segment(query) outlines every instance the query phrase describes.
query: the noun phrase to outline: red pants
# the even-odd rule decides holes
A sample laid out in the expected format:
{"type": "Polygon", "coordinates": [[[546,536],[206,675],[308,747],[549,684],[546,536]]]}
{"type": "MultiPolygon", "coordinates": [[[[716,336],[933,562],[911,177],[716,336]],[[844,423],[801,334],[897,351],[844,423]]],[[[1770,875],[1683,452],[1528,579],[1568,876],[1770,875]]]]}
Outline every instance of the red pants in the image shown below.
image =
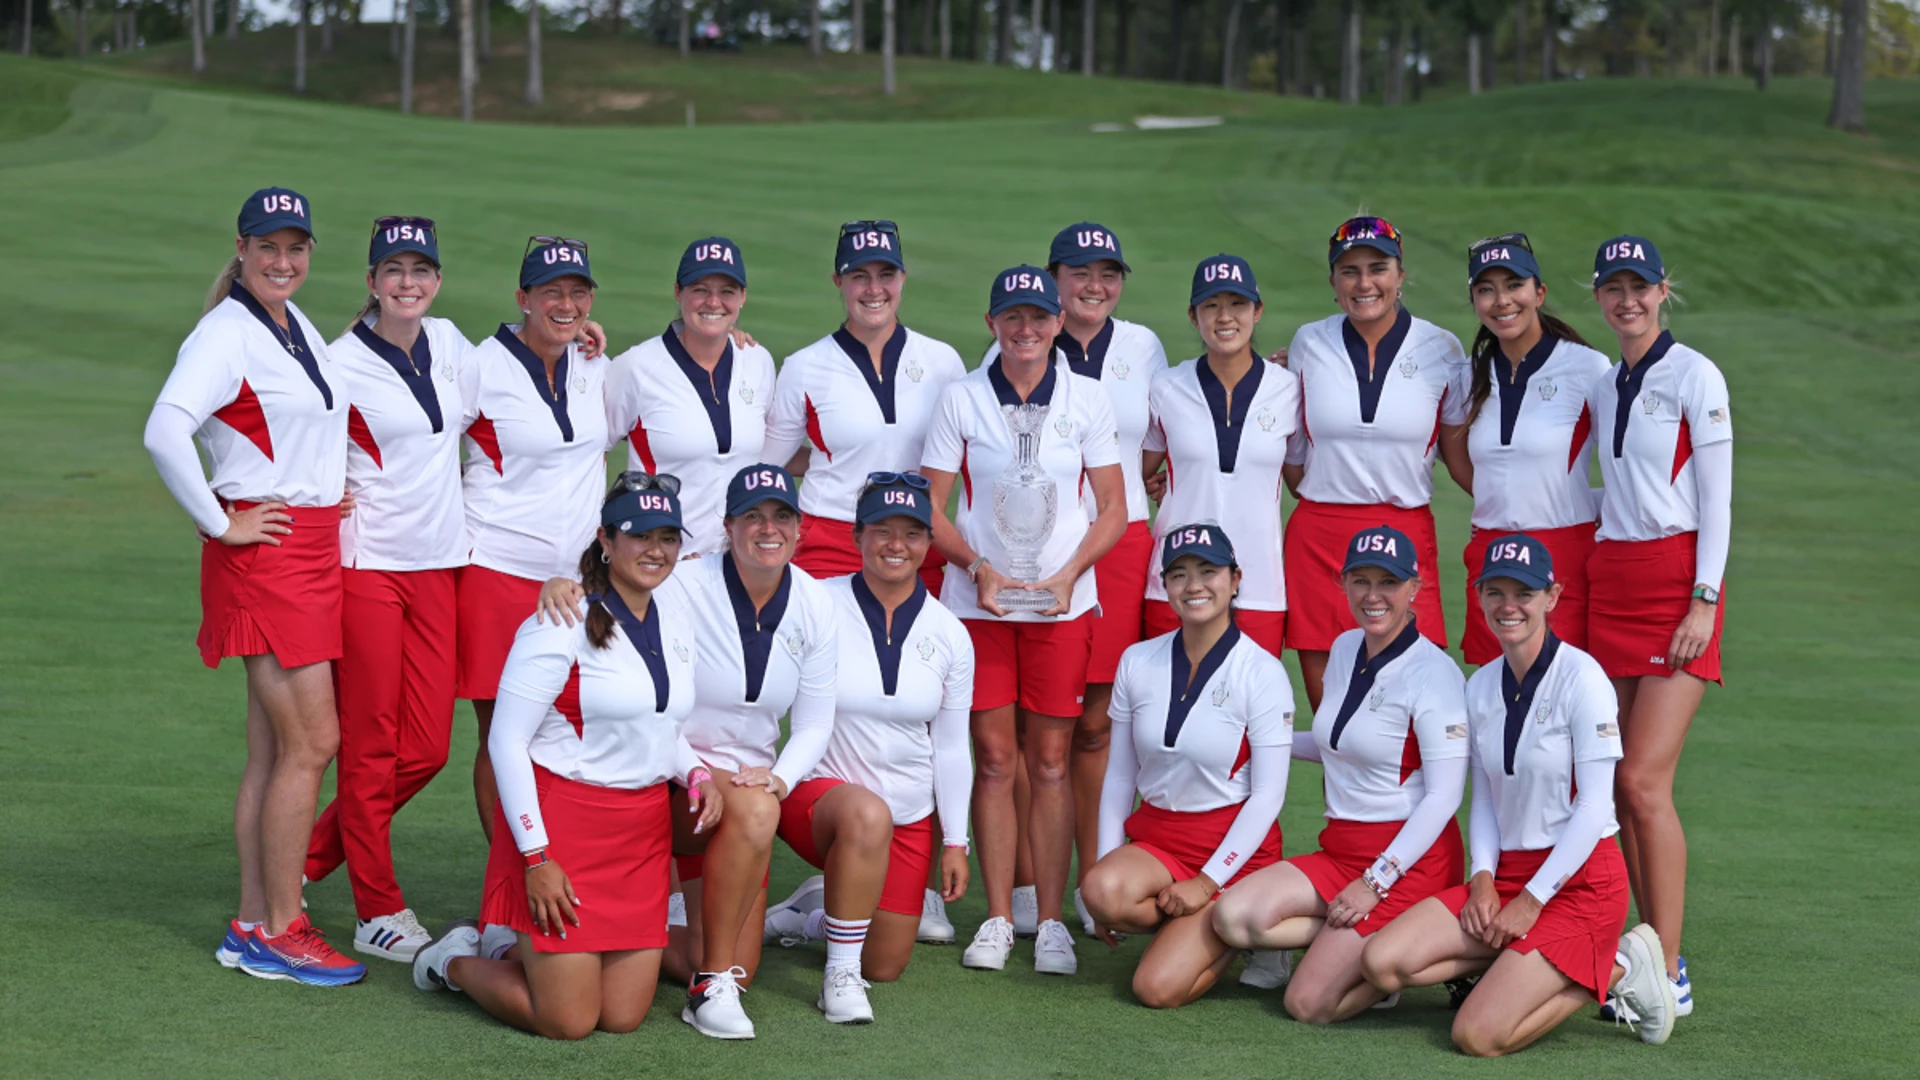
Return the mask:
{"type": "Polygon", "coordinates": [[[346,860],[358,918],[394,914],[406,906],[394,874],[389,837],[392,817],[437,774],[448,758],[454,700],[454,638],[455,574],[452,569],[400,572],[345,569],[343,610],[344,654],[336,666],[336,695],[341,733],[336,797],[314,824],[305,870],[306,877],[318,882],[346,860]]]}

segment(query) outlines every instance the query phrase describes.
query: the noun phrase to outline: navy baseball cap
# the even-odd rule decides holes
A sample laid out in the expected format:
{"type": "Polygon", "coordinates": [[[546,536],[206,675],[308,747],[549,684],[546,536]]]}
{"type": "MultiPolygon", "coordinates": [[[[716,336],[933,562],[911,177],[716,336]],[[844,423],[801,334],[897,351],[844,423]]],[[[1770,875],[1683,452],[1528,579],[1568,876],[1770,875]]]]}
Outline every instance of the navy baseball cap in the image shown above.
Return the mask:
{"type": "Polygon", "coordinates": [[[1402,256],[1401,233],[1386,219],[1375,216],[1356,216],[1342,223],[1330,237],[1328,261],[1331,267],[1341,255],[1356,247],[1369,247],[1395,258],[1402,256]]]}
{"type": "Polygon", "coordinates": [[[927,478],[916,472],[870,474],[869,483],[861,493],[856,507],[855,522],[862,525],[874,524],[892,517],[907,517],[930,528],[933,519],[927,478]]]}
{"type": "Polygon", "coordinates": [[[1597,286],[1619,271],[1631,270],[1647,282],[1656,284],[1666,280],[1666,273],[1660,253],[1651,241],[1633,235],[1622,235],[1604,242],[1595,254],[1593,284],[1597,286]]]}
{"type": "Polygon", "coordinates": [[[738,247],[729,239],[722,237],[709,237],[694,242],[688,246],[680,260],[676,276],[676,284],[684,287],[710,276],[719,275],[729,277],[744,288],[747,284],[743,257],[738,247]]]}
{"type": "Polygon", "coordinates": [[[1251,266],[1241,257],[1223,253],[1204,260],[1197,266],[1193,278],[1189,306],[1197,306],[1208,298],[1224,293],[1233,293],[1244,297],[1255,303],[1261,303],[1260,292],[1251,266]]]}
{"type": "Polygon", "coordinates": [[[1061,309],[1057,286],[1050,274],[1040,268],[1028,264],[1024,264],[1004,271],[995,277],[989,296],[989,316],[997,315],[1010,308],[1023,305],[1036,306],[1050,314],[1058,315],[1061,309]]]}
{"type": "Polygon", "coordinates": [[[597,283],[591,274],[586,243],[581,241],[555,237],[536,237],[531,241],[520,272],[519,287],[525,290],[568,276],[582,277],[590,287],[597,288],[597,283]]]}
{"type": "Polygon", "coordinates": [[[1475,584],[1494,578],[1508,578],[1532,589],[1545,590],[1555,582],[1550,551],[1541,541],[1525,533],[1514,533],[1497,538],[1488,545],[1481,570],[1475,580],[1475,584]]]}
{"type": "Polygon", "coordinates": [[[1356,533],[1349,544],[1342,573],[1348,573],[1360,568],[1371,567],[1382,569],[1403,581],[1418,577],[1417,556],[1413,543],[1406,534],[1390,526],[1383,525],[1356,533]]]}
{"type": "Polygon", "coordinates": [[[1230,539],[1221,527],[1213,522],[1172,527],[1164,536],[1161,562],[1163,573],[1170,568],[1178,558],[1188,555],[1196,556],[1206,563],[1217,566],[1231,566],[1235,564],[1234,552],[1230,539]]]}
{"type": "Polygon", "coordinates": [[[799,511],[796,481],[785,468],[777,465],[757,464],[747,466],[738,471],[729,483],[726,495],[725,511],[728,517],[741,515],[766,501],[777,502],[795,511],[799,511]]]}
{"type": "Polygon", "coordinates": [[[1469,247],[1468,257],[1469,269],[1469,284],[1475,283],[1484,272],[1497,267],[1504,267],[1522,278],[1539,280],[1541,272],[1527,236],[1523,233],[1514,232],[1486,238],[1478,241],[1469,247]]]}
{"type": "Polygon", "coordinates": [[[1082,222],[1061,230],[1054,238],[1050,247],[1048,265],[1084,266],[1103,259],[1117,263],[1124,274],[1132,270],[1124,260],[1117,237],[1112,231],[1099,224],[1082,222]]]}
{"type": "Polygon", "coordinates": [[[843,223],[840,230],[834,257],[835,274],[844,274],[860,266],[878,262],[905,270],[903,252],[897,224],[888,220],[857,220],[843,223]]]}
{"type": "Polygon", "coordinates": [[[244,236],[264,236],[284,228],[295,228],[306,232],[311,239],[313,233],[308,202],[304,197],[287,188],[271,187],[254,192],[244,203],[237,217],[237,234],[244,236]]]}
{"type": "MultiPolygon", "coordinates": [[[[609,530],[631,535],[637,535],[665,526],[684,529],[681,505],[677,492],[678,484],[676,479],[671,489],[658,485],[636,490],[623,490],[603,505],[601,524],[609,530]]],[[[660,481],[674,478],[659,476],[660,481]]]]}
{"type": "Polygon", "coordinates": [[[389,216],[376,219],[370,241],[368,267],[377,266],[382,260],[407,252],[417,253],[425,257],[437,267],[440,263],[435,223],[430,218],[403,216],[389,216]]]}

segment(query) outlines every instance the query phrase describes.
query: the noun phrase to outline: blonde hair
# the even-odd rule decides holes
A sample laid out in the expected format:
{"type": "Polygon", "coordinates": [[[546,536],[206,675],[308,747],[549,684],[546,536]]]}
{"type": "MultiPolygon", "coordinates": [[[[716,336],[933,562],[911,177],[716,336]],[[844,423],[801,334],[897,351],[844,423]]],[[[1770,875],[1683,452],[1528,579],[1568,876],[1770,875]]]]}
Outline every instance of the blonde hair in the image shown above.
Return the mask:
{"type": "Polygon", "coordinates": [[[380,308],[379,298],[374,294],[370,292],[366,300],[358,311],[344,327],[343,334],[349,334],[353,332],[355,326],[361,324],[368,315],[378,315],[380,308]]]}
{"type": "Polygon", "coordinates": [[[215,278],[208,292],[203,309],[203,316],[212,310],[229,297],[232,285],[238,280],[243,266],[243,258],[236,253],[227,263],[215,278]]]}

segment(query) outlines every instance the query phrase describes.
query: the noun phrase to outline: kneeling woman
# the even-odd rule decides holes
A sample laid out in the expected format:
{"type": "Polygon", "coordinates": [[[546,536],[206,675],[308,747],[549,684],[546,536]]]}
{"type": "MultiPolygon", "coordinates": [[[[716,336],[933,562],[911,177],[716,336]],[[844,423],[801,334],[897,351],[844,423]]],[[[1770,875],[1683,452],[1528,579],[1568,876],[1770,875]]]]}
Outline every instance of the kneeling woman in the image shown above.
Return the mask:
{"type": "Polygon", "coordinates": [[[584,620],[572,626],[528,618],[506,659],[489,740],[499,791],[482,913],[485,922],[510,926],[519,938],[511,960],[482,958],[478,927],[462,921],[415,957],[414,982],[422,990],[445,988],[467,992],[487,1011],[517,1028],[552,1038],[581,1039],[593,1031],[628,1032],[640,1025],[653,1001],[666,935],[671,826],[667,780],[683,779],[702,805],[700,829],[710,832],[723,815],[720,792],[680,731],[694,700],[694,660],[690,614],[657,593],[679,560],[682,528],[679,500],[653,477],[626,474],[602,504],[600,533],[579,559],[587,591],[584,620]]]}
{"type": "MultiPolygon", "coordinates": [[[[1308,949],[1299,970],[1289,981],[1285,1001],[1289,1014],[1306,1023],[1329,1023],[1350,1018],[1385,998],[1363,977],[1360,960],[1366,939],[1414,904],[1461,881],[1465,854],[1455,816],[1464,791],[1468,749],[1463,676],[1448,655],[1421,634],[1412,611],[1421,585],[1412,540],[1389,526],[1360,531],[1350,542],[1341,579],[1356,627],[1334,640],[1325,683],[1333,692],[1315,712],[1312,730],[1294,736],[1294,756],[1323,763],[1327,825],[1320,837],[1321,849],[1255,873],[1222,897],[1214,912],[1214,929],[1230,946],[1259,950],[1308,949]]],[[[1285,968],[1275,952],[1254,962],[1285,968]]]]}
{"type": "Polygon", "coordinates": [[[1084,900],[1110,945],[1112,931],[1155,934],[1132,978],[1135,997],[1151,1008],[1173,1008],[1192,1002],[1210,989],[1236,953],[1213,929],[1212,906],[1222,888],[1281,859],[1281,833],[1276,820],[1285,797],[1292,738],[1293,690],[1281,662],[1235,627],[1230,603],[1242,577],[1227,535],[1215,524],[1170,528],[1163,543],[1162,578],[1183,624],[1179,630],[1130,647],[1119,664],[1111,709],[1114,732],[1100,810],[1100,860],[1084,879],[1084,900]],[[1136,790],[1142,804],[1133,811],[1136,790]]]}
{"type": "Polygon", "coordinates": [[[1499,1056],[1525,1047],[1610,990],[1639,1017],[1639,1035],[1648,1044],[1667,1041],[1676,1006],[1658,935],[1644,923],[1621,935],[1630,897],[1624,858],[1614,840],[1613,772],[1622,755],[1613,689],[1594,658],[1554,637],[1547,620],[1561,593],[1547,546],[1527,534],[1512,534],[1491,542],[1476,584],[1482,615],[1503,649],[1503,662],[1479,668],[1467,685],[1473,793],[1469,824],[1472,847],[1472,880],[1423,901],[1372,939],[1361,957],[1366,976],[1381,992],[1437,983],[1485,971],[1456,1014],[1454,1044],[1474,1056],[1499,1056]]]}
{"type": "Polygon", "coordinates": [[[932,547],[932,505],[926,480],[917,473],[875,473],[857,498],[853,535],[864,564],[859,573],[826,581],[837,619],[838,663],[837,713],[824,759],[782,804],[780,835],[801,858],[825,871],[766,917],[769,937],[826,939],[828,958],[818,1006],[832,1023],[871,1022],[867,980],[889,982],[898,979],[911,957],[934,853],[934,810],[944,832],[939,877],[943,902],[958,901],[969,883],[966,833],[972,781],[968,736],[973,689],[973,643],[960,621],[934,599],[918,575],[932,547]]]}

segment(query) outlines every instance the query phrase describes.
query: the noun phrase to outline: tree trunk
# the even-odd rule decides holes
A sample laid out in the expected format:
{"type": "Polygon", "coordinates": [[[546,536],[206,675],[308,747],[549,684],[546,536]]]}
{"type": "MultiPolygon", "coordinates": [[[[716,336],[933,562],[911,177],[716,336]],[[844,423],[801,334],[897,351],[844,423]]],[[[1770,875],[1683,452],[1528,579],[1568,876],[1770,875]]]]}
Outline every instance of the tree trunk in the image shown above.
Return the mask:
{"type": "Polygon", "coordinates": [[[816,59],[821,55],[822,47],[821,12],[822,0],[810,0],[809,9],[809,22],[808,51],[810,56],[816,59]]]}
{"type": "Polygon", "coordinates": [[[189,0],[191,16],[192,70],[196,75],[204,73],[206,66],[204,31],[205,21],[202,16],[201,5],[212,0],[189,0]]]}
{"type": "Polygon", "coordinates": [[[1231,90],[1235,88],[1235,63],[1240,23],[1245,0],[1231,0],[1224,22],[1221,69],[1221,84],[1223,89],[1231,90]]]}
{"type": "Polygon", "coordinates": [[[1081,0],[1082,25],[1081,30],[1081,62],[1082,74],[1089,77],[1095,74],[1097,59],[1097,0],[1081,0]]]}
{"type": "Polygon", "coordinates": [[[307,87],[307,31],[310,20],[310,0],[299,0],[295,39],[295,59],[294,92],[298,95],[304,95],[307,87]]]}
{"type": "Polygon", "coordinates": [[[943,61],[952,60],[953,44],[951,0],[939,0],[939,56],[943,61]]]}
{"type": "Polygon", "coordinates": [[[461,117],[463,121],[470,122],[474,119],[474,101],[478,75],[476,51],[475,4],[485,0],[460,0],[459,9],[460,26],[459,30],[461,117]]]}
{"type": "Polygon", "coordinates": [[[1541,82],[1551,83],[1556,77],[1557,32],[1554,7],[1554,0],[1544,0],[1541,48],[1541,82]]]}
{"type": "Polygon", "coordinates": [[[923,56],[932,54],[935,50],[935,30],[936,5],[935,0],[921,0],[921,31],[918,53],[923,56]]]}
{"type": "MultiPolygon", "coordinates": [[[[322,43],[321,50],[323,55],[330,55],[334,47],[334,19],[333,4],[332,0],[321,0],[321,37],[322,43]]],[[[202,2],[210,4],[212,0],[202,0],[202,2]]]]}
{"type": "Polygon", "coordinates": [[[994,63],[1000,65],[1011,65],[1013,44],[1013,10],[1019,0],[994,0],[995,12],[995,34],[994,63]]]}
{"type": "Polygon", "coordinates": [[[1497,72],[1498,64],[1496,52],[1497,31],[1491,27],[1485,33],[1485,38],[1481,52],[1484,67],[1482,79],[1483,89],[1492,90],[1497,84],[1497,72]]]}
{"type": "Polygon", "coordinates": [[[1515,73],[1516,85],[1523,85],[1527,82],[1526,60],[1528,35],[1527,30],[1527,0],[1516,0],[1514,7],[1515,37],[1514,47],[1516,68],[1515,73]]]}
{"type": "Polygon", "coordinates": [[[1056,72],[1061,70],[1061,52],[1064,40],[1064,21],[1063,0],[1052,0],[1049,16],[1049,30],[1044,51],[1045,69],[1056,72]]]}
{"type": "Polygon", "coordinates": [[[896,0],[883,0],[882,54],[883,62],[883,92],[890,97],[895,93],[896,87],[895,76],[896,28],[896,0]]]}
{"type": "Polygon", "coordinates": [[[1184,23],[1186,3],[1182,0],[1169,0],[1170,12],[1170,53],[1171,79],[1176,82],[1184,81],[1184,60],[1185,56],[1184,23]]]}
{"type": "Polygon", "coordinates": [[[90,43],[88,31],[89,14],[87,0],[75,0],[75,42],[76,54],[83,57],[88,53],[90,43]]]}
{"type": "Polygon", "coordinates": [[[1296,92],[1301,96],[1309,96],[1311,91],[1308,74],[1309,37],[1305,22],[1296,27],[1292,35],[1293,41],[1293,76],[1296,92]]]}
{"type": "Polygon", "coordinates": [[[1741,75],[1740,51],[1741,25],[1740,15],[1736,12],[1730,16],[1726,55],[1728,76],[1737,77],[1741,75]]]}
{"type": "Polygon", "coordinates": [[[406,0],[401,59],[400,111],[404,114],[410,114],[413,110],[413,90],[417,44],[417,21],[416,0],[406,0]]]}
{"type": "MultiPolygon", "coordinates": [[[[544,103],[544,93],[542,63],[542,39],[540,22],[541,16],[540,0],[530,0],[527,21],[527,74],[524,100],[527,105],[537,107],[544,103]]],[[[685,24],[683,20],[683,56],[686,42],[685,24]]]]}
{"type": "MultiPolygon", "coordinates": [[[[237,40],[240,34],[240,0],[229,0],[226,11],[226,21],[225,36],[230,40],[237,40]]],[[[130,13],[129,24],[129,47],[137,35],[137,25],[134,21],[135,16],[130,13]]]]}
{"type": "Polygon", "coordinates": [[[1116,32],[1116,51],[1113,71],[1117,75],[1137,77],[1139,72],[1138,63],[1138,52],[1133,43],[1133,13],[1137,0],[1120,0],[1116,32]]]}
{"type": "Polygon", "coordinates": [[[1824,43],[1823,74],[1830,77],[1834,74],[1836,66],[1836,22],[1841,16],[1839,11],[1830,9],[1824,15],[1824,43]]]}
{"type": "Polygon", "coordinates": [[[477,7],[478,26],[477,37],[477,58],[481,63],[491,59],[491,12],[494,0],[475,0],[477,7]]]}
{"type": "Polygon", "coordinates": [[[1760,24],[1756,31],[1754,50],[1754,76],[1757,90],[1764,92],[1769,88],[1772,73],[1773,43],[1773,20],[1771,15],[1762,16],[1760,24]]]}
{"type": "Polygon", "coordinates": [[[1344,19],[1342,53],[1342,81],[1341,100],[1343,104],[1358,105],[1361,99],[1364,80],[1361,41],[1363,26],[1360,0],[1348,0],[1344,19]]]}
{"type": "Polygon", "coordinates": [[[851,51],[856,54],[862,54],[866,51],[865,14],[866,0],[850,0],[851,30],[851,51]]]}
{"type": "Polygon", "coordinates": [[[1467,57],[1468,91],[1470,95],[1478,95],[1482,92],[1481,79],[1482,70],[1481,53],[1481,34],[1477,31],[1470,31],[1467,36],[1467,57]]]}
{"type": "Polygon", "coordinates": [[[389,49],[390,58],[398,63],[401,53],[401,31],[404,21],[404,15],[402,9],[403,0],[392,0],[392,11],[390,16],[389,49]]]}
{"type": "Polygon", "coordinates": [[[1393,106],[1404,105],[1406,98],[1405,88],[1409,41],[1409,24],[1403,6],[1396,14],[1395,33],[1389,53],[1389,69],[1384,89],[1387,104],[1393,106]]]}
{"type": "Polygon", "coordinates": [[[1045,0],[1032,0],[1030,11],[1030,33],[1029,62],[1032,69],[1036,71],[1042,70],[1042,54],[1044,31],[1043,25],[1045,0]]]}
{"type": "Polygon", "coordinates": [[[1835,69],[1835,87],[1828,125],[1838,129],[1851,132],[1864,132],[1866,128],[1864,116],[1864,75],[1866,63],[1868,16],[1867,0],[1841,0],[1841,23],[1835,69]]]}

